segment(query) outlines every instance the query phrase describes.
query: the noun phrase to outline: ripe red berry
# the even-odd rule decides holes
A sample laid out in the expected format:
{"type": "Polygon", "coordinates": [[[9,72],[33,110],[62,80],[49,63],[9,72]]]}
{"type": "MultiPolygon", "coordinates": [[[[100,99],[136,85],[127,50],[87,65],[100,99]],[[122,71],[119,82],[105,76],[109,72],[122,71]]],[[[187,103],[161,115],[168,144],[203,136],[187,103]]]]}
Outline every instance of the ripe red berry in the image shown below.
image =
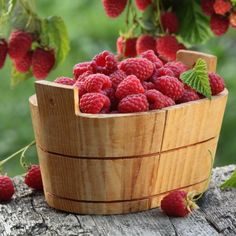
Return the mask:
{"type": "Polygon", "coordinates": [[[136,45],[136,50],[138,55],[148,50],[151,50],[155,51],[156,49],[156,41],[154,37],[150,35],[144,34],[145,35],[141,35],[137,40],[136,45]]]}
{"type": "Polygon", "coordinates": [[[45,79],[48,75],[49,73],[52,69],[55,63],[55,58],[54,53],[52,50],[48,51],[43,49],[44,48],[36,48],[36,49],[33,53],[32,61],[32,65],[33,75],[34,75],[36,79],[45,79]]]}
{"type": "Polygon", "coordinates": [[[57,78],[55,78],[57,79],[53,81],[56,83],[67,85],[74,85],[76,81],[74,79],[67,77],[62,76],[57,78]]]}
{"type": "Polygon", "coordinates": [[[122,113],[127,113],[140,112],[147,111],[149,107],[147,99],[145,95],[143,94],[133,94],[127,96],[120,101],[118,107],[118,111],[122,113]]]}
{"type": "Polygon", "coordinates": [[[163,62],[158,58],[153,50],[149,50],[144,52],[141,54],[141,57],[146,59],[152,62],[153,63],[155,63],[155,68],[157,64],[159,69],[161,67],[163,66],[163,62]]]}
{"type": "Polygon", "coordinates": [[[78,88],[79,98],[80,98],[85,94],[87,93],[85,85],[85,82],[83,81],[77,80],[74,85],[74,87],[78,88]]]}
{"type": "Polygon", "coordinates": [[[0,202],[9,201],[12,197],[15,192],[14,186],[12,180],[7,176],[0,176],[0,202]]]}
{"type": "Polygon", "coordinates": [[[230,24],[233,28],[236,28],[236,11],[234,11],[232,12],[231,13],[229,18],[230,24]]]}
{"type": "Polygon", "coordinates": [[[165,214],[166,214],[169,216],[179,217],[183,217],[189,214],[193,209],[197,208],[197,206],[193,200],[193,198],[191,195],[184,191],[178,190],[174,190],[176,191],[171,192],[167,195],[161,200],[161,208],[165,214]]]}
{"type": "Polygon", "coordinates": [[[201,0],[201,6],[202,10],[206,15],[210,16],[214,13],[214,9],[213,4],[214,6],[214,0],[201,0]]]}
{"type": "Polygon", "coordinates": [[[216,36],[220,36],[226,33],[229,27],[229,19],[226,17],[219,15],[214,14],[211,16],[210,23],[210,27],[212,31],[216,36]]]}
{"type": "Polygon", "coordinates": [[[176,33],[179,29],[179,21],[175,13],[171,12],[166,12],[161,15],[161,23],[165,31],[169,33],[176,33]]]}
{"type": "Polygon", "coordinates": [[[90,68],[91,62],[84,62],[76,64],[73,68],[73,74],[75,79],[77,79],[84,73],[88,71],[91,71],[91,66],[90,68]]]}
{"type": "Polygon", "coordinates": [[[144,89],[139,79],[134,75],[129,75],[131,76],[126,77],[118,86],[115,94],[117,98],[121,99],[129,95],[134,94],[144,93],[145,90],[144,89]]]}
{"type": "Polygon", "coordinates": [[[108,17],[113,18],[115,18],[119,16],[124,10],[126,6],[127,2],[127,0],[102,0],[103,6],[106,13],[108,17]]]}
{"type": "Polygon", "coordinates": [[[231,2],[228,0],[215,0],[213,7],[216,14],[223,15],[224,15],[231,10],[232,6],[231,2]]]}
{"type": "Polygon", "coordinates": [[[29,186],[31,188],[38,190],[43,190],[43,185],[42,180],[41,173],[39,165],[31,165],[31,166],[28,171],[25,177],[25,184],[29,186]]]}
{"type": "Polygon", "coordinates": [[[149,108],[150,110],[159,109],[170,106],[174,105],[175,103],[172,99],[164,95],[160,92],[154,89],[153,89],[146,91],[145,94],[149,103],[149,108]]]}
{"type": "Polygon", "coordinates": [[[105,113],[109,111],[110,105],[110,101],[108,97],[103,94],[99,93],[85,93],[80,100],[79,104],[81,112],[85,113],[96,114],[101,113],[105,113]]]}
{"type": "Polygon", "coordinates": [[[18,60],[24,57],[27,52],[31,49],[32,41],[33,40],[31,34],[29,33],[18,30],[16,30],[11,33],[9,41],[9,47],[8,52],[10,57],[14,60],[18,60]]]}
{"type": "Polygon", "coordinates": [[[29,51],[28,53],[27,51],[27,55],[26,53],[24,57],[23,55],[23,58],[15,60],[14,63],[16,70],[22,73],[27,73],[25,72],[29,71],[30,68],[32,63],[32,55],[33,55],[31,51],[29,51]]]}
{"type": "Polygon", "coordinates": [[[154,83],[153,83],[149,81],[150,82],[144,81],[142,81],[142,85],[145,90],[145,91],[153,89],[155,89],[155,87],[154,83]]]}
{"type": "Polygon", "coordinates": [[[141,11],[145,11],[147,7],[151,4],[152,0],[135,0],[135,1],[137,8],[141,11]]]}
{"type": "Polygon", "coordinates": [[[93,73],[100,73],[108,75],[112,73],[116,70],[117,70],[117,64],[118,64],[116,59],[114,55],[108,51],[103,51],[94,57],[91,63],[91,66],[93,73]]]}
{"type": "Polygon", "coordinates": [[[136,46],[137,38],[136,37],[132,38],[129,38],[125,39],[124,37],[120,36],[117,40],[116,44],[117,48],[117,52],[119,56],[120,55],[124,57],[135,57],[137,54],[136,50],[136,46]]]}
{"type": "Polygon", "coordinates": [[[0,69],[3,67],[5,62],[8,50],[8,46],[6,40],[4,39],[0,39],[0,69]]]}
{"type": "Polygon", "coordinates": [[[107,76],[103,74],[97,73],[98,74],[93,74],[88,76],[85,82],[85,87],[87,92],[92,93],[98,92],[98,93],[105,89],[107,89],[111,88],[112,84],[110,78],[107,76]]]}
{"type": "Polygon", "coordinates": [[[128,58],[120,63],[119,68],[124,71],[127,75],[134,75],[141,80],[146,80],[151,77],[152,73],[153,73],[154,67],[152,63],[148,60],[144,58],[128,58]]]}
{"type": "Polygon", "coordinates": [[[224,80],[224,79],[217,74],[215,73],[209,73],[209,80],[211,88],[212,94],[212,95],[216,95],[223,91],[225,87],[224,80]]]}
{"type": "Polygon", "coordinates": [[[117,69],[119,70],[117,70],[110,75],[110,79],[112,83],[112,87],[115,89],[117,89],[117,87],[120,83],[120,82],[124,80],[127,76],[124,71],[117,69]]]}
{"type": "Polygon", "coordinates": [[[154,83],[156,87],[156,89],[165,95],[171,98],[175,101],[176,101],[182,97],[184,92],[184,86],[177,78],[169,76],[163,76],[153,80],[154,83]]]}
{"type": "Polygon", "coordinates": [[[152,76],[152,81],[153,81],[159,77],[166,76],[176,77],[174,75],[174,73],[171,69],[163,67],[160,68],[154,71],[153,75],[152,76]]]}
{"type": "Polygon", "coordinates": [[[185,87],[184,92],[182,96],[177,102],[178,103],[183,103],[192,101],[199,100],[200,98],[200,97],[196,91],[190,88],[186,88],[185,87]]]}
{"type": "Polygon", "coordinates": [[[179,78],[181,73],[182,73],[188,70],[189,69],[188,66],[187,66],[181,62],[179,61],[172,61],[174,62],[169,62],[164,65],[164,68],[170,69],[174,74],[174,77],[179,78]]]}

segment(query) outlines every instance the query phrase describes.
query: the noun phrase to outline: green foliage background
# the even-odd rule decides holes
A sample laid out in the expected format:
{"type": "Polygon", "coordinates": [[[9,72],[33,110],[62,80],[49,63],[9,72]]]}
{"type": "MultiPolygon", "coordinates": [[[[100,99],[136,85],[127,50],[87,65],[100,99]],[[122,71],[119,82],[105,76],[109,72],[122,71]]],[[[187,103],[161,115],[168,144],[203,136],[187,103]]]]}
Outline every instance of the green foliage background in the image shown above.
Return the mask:
{"type": "MultiPolygon", "coordinates": [[[[69,54],[63,65],[61,65],[49,76],[48,80],[53,80],[58,76],[72,76],[72,68],[75,63],[88,60],[95,54],[105,49],[115,52],[115,43],[119,30],[123,28],[124,15],[116,20],[112,20],[107,18],[104,12],[100,1],[96,0],[64,1],[58,1],[54,0],[50,1],[45,0],[37,1],[38,12],[40,16],[45,17],[52,15],[58,15],[63,17],[65,21],[71,41],[71,49],[69,54]]],[[[34,93],[34,78],[20,84],[14,89],[10,89],[10,60],[8,59],[4,69],[0,70],[0,160],[24,146],[34,139],[28,103],[28,97],[34,93]]],[[[224,76],[228,88],[230,93],[217,152],[217,156],[215,164],[217,166],[235,163],[236,156],[236,69],[235,65],[236,51],[235,43],[236,37],[236,30],[232,30],[224,36],[220,38],[213,38],[205,44],[194,48],[194,50],[198,50],[217,55],[218,59],[218,73],[224,76]]],[[[17,158],[7,164],[5,171],[12,176],[25,172],[19,166],[17,158]]],[[[29,153],[28,158],[31,163],[37,162],[37,156],[34,149],[29,153]]]]}

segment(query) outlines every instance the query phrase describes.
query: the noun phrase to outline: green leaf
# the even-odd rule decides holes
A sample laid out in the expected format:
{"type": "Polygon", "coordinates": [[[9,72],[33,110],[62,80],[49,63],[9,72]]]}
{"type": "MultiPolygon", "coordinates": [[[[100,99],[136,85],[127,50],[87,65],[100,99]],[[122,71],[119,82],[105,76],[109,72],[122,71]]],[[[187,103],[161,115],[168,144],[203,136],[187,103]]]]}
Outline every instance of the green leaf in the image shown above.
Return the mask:
{"type": "Polygon", "coordinates": [[[13,88],[21,82],[22,82],[32,77],[32,72],[30,71],[25,73],[21,73],[17,71],[16,70],[14,67],[15,66],[12,66],[11,77],[11,85],[13,88]]]}
{"type": "Polygon", "coordinates": [[[211,36],[212,38],[212,33],[209,26],[209,17],[205,16],[201,9],[199,4],[198,1],[190,0],[182,0],[181,3],[179,1],[175,1],[175,10],[180,21],[180,30],[177,34],[182,37],[183,43],[184,43],[192,45],[206,42],[211,36]]]}
{"type": "Polygon", "coordinates": [[[201,59],[198,59],[193,69],[187,71],[181,74],[180,78],[184,81],[183,82],[197,91],[210,99],[211,97],[211,89],[208,76],[207,64],[206,64],[205,60],[201,59]]]}
{"type": "Polygon", "coordinates": [[[66,57],[68,53],[70,48],[69,45],[69,40],[67,31],[66,27],[62,18],[57,16],[53,16],[46,19],[42,20],[41,26],[41,30],[42,32],[40,36],[41,41],[44,47],[45,46],[46,46],[55,50],[56,61],[56,65],[63,62],[66,57]]]}
{"type": "Polygon", "coordinates": [[[236,170],[235,170],[231,177],[227,180],[221,185],[221,188],[236,188],[236,170]]]}
{"type": "Polygon", "coordinates": [[[231,0],[232,5],[235,6],[236,6],[236,0],[231,0]]]}

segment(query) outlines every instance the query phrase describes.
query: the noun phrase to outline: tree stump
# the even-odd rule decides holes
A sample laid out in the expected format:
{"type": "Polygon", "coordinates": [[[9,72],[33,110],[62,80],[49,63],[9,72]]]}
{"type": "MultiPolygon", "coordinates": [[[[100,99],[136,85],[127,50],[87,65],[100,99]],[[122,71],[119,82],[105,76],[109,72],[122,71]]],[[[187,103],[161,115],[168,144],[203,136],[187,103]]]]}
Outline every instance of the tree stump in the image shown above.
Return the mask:
{"type": "Polygon", "coordinates": [[[187,217],[183,218],[172,218],[163,214],[159,208],[138,213],[122,215],[101,216],[83,215],[73,214],[57,211],[47,206],[42,193],[35,192],[27,188],[23,182],[22,177],[14,177],[16,192],[15,196],[11,202],[4,204],[0,204],[0,236],[37,235],[61,235],[65,236],[79,235],[84,236],[93,235],[116,236],[120,235],[125,236],[132,236],[143,235],[147,236],[158,235],[207,235],[236,235],[236,189],[230,189],[222,191],[218,186],[231,175],[235,167],[233,164],[229,166],[221,167],[213,169],[212,178],[209,189],[199,201],[198,204],[200,208],[187,217]]]}

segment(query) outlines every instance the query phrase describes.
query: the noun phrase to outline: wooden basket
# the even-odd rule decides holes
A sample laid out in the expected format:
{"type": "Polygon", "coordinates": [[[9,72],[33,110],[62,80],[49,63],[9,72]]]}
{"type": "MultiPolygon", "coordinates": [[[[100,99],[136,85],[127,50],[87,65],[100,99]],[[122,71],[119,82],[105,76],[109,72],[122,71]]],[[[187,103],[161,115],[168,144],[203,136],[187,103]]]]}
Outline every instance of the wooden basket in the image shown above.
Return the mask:
{"type": "MultiPolygon", "coordinates": [[[[209,151],[215,156],[216,149],[227,98],[227,90],[209,100],[203,99],[178,105],[164,109],[147,112],[128,114],[114,114],[94,115],[80,113],[78,105],[78,90],[74,91],[72,87],[39,80],[36,84],[36,95],[30,96],[30,104],[39,160],[41,168],[46,200],[49,205],[60,210],[84,214],[116,214],[140,211],[158,207],[163,196],[174,189],[194,190],[200,192],[206,190],[211,169],[212,158],[209,151]]],[[[191,67],[198,58],[203,58],[207,61],[209,71],[215,71],[216,65],[216,57],[200,53],[181,50],[176,58],[191,67]]]]}

